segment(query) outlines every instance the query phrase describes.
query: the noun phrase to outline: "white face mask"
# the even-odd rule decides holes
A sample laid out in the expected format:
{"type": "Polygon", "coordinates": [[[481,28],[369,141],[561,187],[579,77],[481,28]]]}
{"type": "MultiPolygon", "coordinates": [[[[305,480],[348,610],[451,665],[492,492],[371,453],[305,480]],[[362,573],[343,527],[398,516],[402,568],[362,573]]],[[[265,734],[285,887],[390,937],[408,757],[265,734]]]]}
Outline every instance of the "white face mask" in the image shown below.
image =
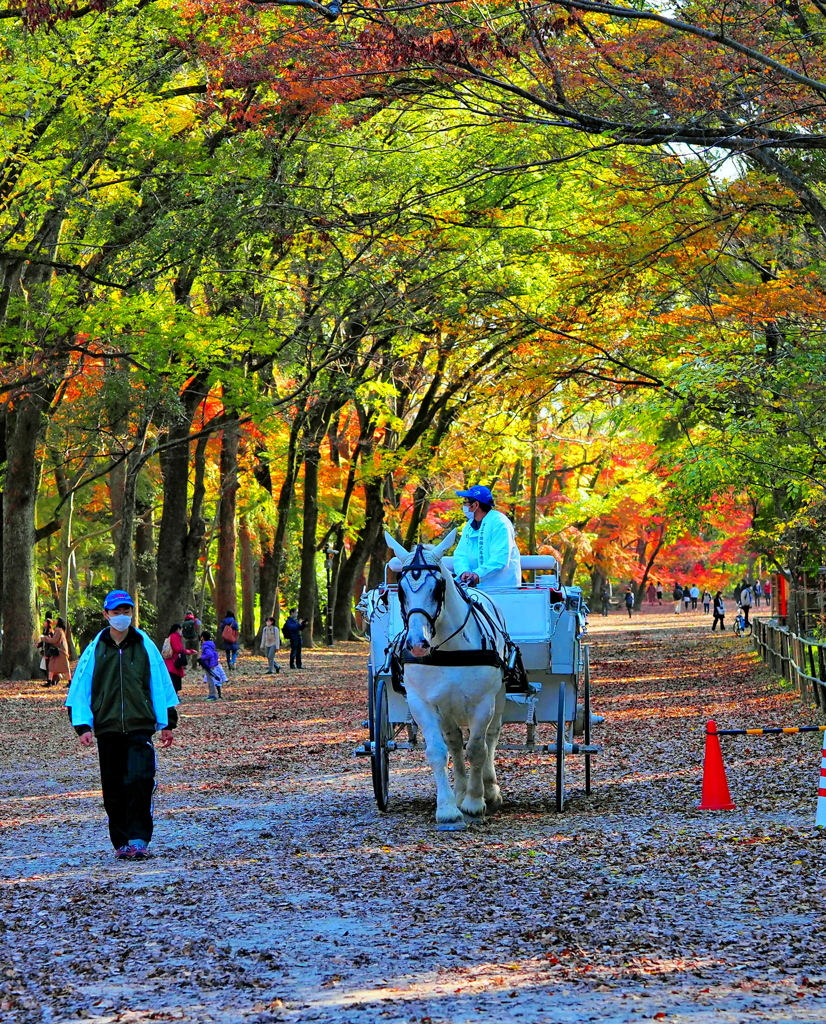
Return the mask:
{"type": "Polygon", "coordinates": [[[474,513],[468,505],[463,505],[462,510],[467,520],[470,521],[474,519],[474,513]]]}
{"type": "Polygon", "coordinates": [[[111,627],[118,631],[126,631],[132,623],[132,615],[127,614],[111,615],[109,621],[111,627]]]}

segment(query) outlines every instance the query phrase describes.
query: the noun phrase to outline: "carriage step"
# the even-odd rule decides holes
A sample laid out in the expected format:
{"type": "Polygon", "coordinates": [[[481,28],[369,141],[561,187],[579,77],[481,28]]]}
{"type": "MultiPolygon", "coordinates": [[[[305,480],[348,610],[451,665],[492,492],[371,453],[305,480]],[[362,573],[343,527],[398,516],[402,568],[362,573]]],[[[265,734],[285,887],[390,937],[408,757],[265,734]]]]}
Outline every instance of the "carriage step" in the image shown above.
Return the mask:
{"type": "MultiPolygon", "coordinates": [[[[387,752],[393,752],[403,750],[417,750],[424,749],[423,744],[407,742],[403,742],[389,741],[386,745],[387,752]]],[[[373,754],[373,743],[366,740],[363,744],[355,748],[353,752],[354,756],[359,757],[371,757],[373,754]]]]}
{"type": "MultiPolygon", "coordinates": [[[[547,744],[501,744],[497,747],[497,751],[516,751],[534,754],[557,754],[557,748],[555,743],[547,744]]],[[[600,754],[602,750],[601,746],[573,743],[563,743],[563,750],[565,754],[600,754]]]]}

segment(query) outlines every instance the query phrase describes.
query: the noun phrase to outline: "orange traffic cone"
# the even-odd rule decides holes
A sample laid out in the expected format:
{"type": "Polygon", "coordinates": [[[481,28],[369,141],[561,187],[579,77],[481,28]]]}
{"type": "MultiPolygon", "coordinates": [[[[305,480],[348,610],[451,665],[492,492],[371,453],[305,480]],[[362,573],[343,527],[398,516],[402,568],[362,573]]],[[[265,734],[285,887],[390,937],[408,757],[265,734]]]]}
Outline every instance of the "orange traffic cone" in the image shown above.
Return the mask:
{"type": "Polygon", "coordinates": [[[713,810],[734,809],[735,805],[731,800],[715,721],[711,720],[707,722],[703,780],[701,801],[697,809],[709,809],[713,810]]]}
{"type": "Polygon", "coordinates": [[[816,819],[816,826],[822,827],[826,827],[826,736],[824,736],[824,743],[822,751],[822,760],[820,774],[816,819]]]}

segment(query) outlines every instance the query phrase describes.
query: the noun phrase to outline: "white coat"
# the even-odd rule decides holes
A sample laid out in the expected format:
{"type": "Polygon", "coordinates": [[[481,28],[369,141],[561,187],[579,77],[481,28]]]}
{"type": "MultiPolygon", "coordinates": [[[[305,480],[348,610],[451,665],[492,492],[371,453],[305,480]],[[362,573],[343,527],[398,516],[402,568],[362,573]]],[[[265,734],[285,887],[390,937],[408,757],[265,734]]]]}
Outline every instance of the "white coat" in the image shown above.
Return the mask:
{"type": "Polygon", "coordinates": [[[481,590],[502,587],[515,587],[521,584],[520,554],[516,544],[512,522],[502,513],[492,509],[482,519],[478,530],[474,529],[471,521],[466,524],[454,554],[453,564],[454,572],[458,576],[465,572],[475,572],[479,577],[481,590]]]}

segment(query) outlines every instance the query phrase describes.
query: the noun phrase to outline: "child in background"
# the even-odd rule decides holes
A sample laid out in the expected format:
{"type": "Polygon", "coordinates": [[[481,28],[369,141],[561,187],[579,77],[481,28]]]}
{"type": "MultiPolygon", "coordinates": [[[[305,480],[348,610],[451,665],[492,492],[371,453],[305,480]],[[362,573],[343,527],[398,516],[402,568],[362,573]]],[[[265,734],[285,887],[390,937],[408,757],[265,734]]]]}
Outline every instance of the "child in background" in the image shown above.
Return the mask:
{"type": "Polygon", "coordinates": [[[200,633],[201,642],[201,652],[197,662],[204,668],[204,681],[208,686],[208,693],[207,700],[212,701],[222,698],[222,687],[226,680],[226,676],[220,664],[220,658],[209,631],[205,630],[200,633]]]}

